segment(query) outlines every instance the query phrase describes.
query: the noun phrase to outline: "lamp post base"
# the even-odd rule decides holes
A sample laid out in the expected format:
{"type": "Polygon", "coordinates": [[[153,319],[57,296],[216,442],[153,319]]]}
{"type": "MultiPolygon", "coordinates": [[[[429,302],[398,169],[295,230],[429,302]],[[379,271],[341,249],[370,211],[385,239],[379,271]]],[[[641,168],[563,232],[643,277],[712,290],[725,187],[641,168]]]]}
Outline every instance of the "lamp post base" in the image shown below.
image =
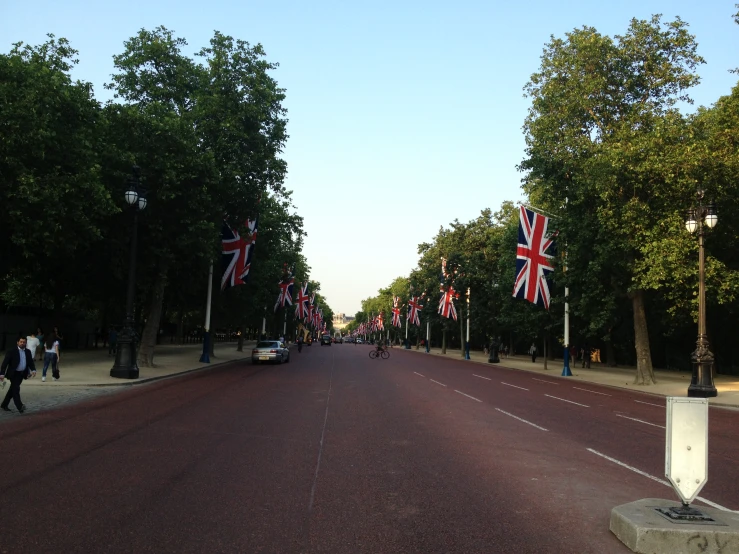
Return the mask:
{"type": "Polygon", "coordinates": [[[124,327],[120,332],[117,343],[116,360],[110,372],[110,376],[115,378],[130,379],[139,379],[139,368],[137,364],[137,356],[136,339],[135,334],[130,327],[124,327]]]}
{"type": "Polygon", "coordinates": [[[569,346],[565,346],[564,355],[564,364],[561,376],[573,376],[570,367],[569,346]]]}
{"type": "Polygon", "coordinates": [[[694,397],[703,398],[716,397],[718,393],[713,381],[713,366],[714,360],[713,355],[708,348],[707,340],[703,345],[699,339],[698,347],[691,355],[691,359],[693,366],[693,372],[690,385],[688,389],[688,397],[694,397]]]}

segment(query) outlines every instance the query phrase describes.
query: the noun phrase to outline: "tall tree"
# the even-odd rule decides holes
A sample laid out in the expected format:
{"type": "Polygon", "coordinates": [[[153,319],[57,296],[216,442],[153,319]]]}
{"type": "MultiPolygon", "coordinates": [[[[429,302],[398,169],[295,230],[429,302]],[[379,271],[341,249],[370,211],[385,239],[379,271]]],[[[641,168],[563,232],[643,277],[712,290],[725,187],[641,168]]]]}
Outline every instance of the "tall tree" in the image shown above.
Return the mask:
{"type": "Polygon", "coordinates": [[[660,227],[665,219],[674,216],[675,197],[683,197],[695,178],[688,170],[665,173],[659,152],[677,147],[674,133],[669,133],[663,142],[659,130],[683,124],[674,106],[679,101],[691,101],[685,91],[699,82],[695,68],[704,61],[697,53],[695,40],[681,20],[663,23],[659,15],[648,20],[632,20],[625,34],[612,38],[599,34],[592,26],[568,32],[565,39],[552,38],[545,48],[539,72],[534,74],[525,89],[532,102],[525,124],[527,156],[520,166],[527,173],[525,187],[529,194],[544,196],[561,214],[562,237],[568,245],[568,263],[574,272],[578,262],[575,256],[576,230],[585,218],[593,220],[598,246],[589,259],[580,261],[580,268],[593,261],[605,268],[603,272],[593,272],[596,280],[608,275],[618,294],[627,295],[632,305],[637,365],[636,383],[644,384],[654,382],[646,314],[645,287],[641,281],[645,270],[643,247],[659,233],[668,233],[671,229],[660,227]]]}

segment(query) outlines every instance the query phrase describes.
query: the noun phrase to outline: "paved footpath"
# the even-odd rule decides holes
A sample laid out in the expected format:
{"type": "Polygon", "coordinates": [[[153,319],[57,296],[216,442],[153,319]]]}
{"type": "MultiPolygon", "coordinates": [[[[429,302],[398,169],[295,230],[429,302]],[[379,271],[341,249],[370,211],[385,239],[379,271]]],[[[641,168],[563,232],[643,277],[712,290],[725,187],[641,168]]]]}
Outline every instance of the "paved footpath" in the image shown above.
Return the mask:
{"type": "MultiPolygon", "coordinates": [[[[127,388],[184,373],[198,370],[249,357],[255,341],[245,341],[242,353],[237,351],[236,343],[217,343],[210,364],[198,362],[203,348],[201,344],[157,346],[155,354],[155,368],[141,367],[139,379],[133,380],[114,378],[110,376],[110,370],[114,362],[114,356],[109,356],[106,349],[62,352],[60,367],[61,377],[59,381],[53,381],[49,367],[46,383],[41,381],[41,371],[44,363],[36,361],[37,373],[36,378],[26,379],[21,388],[21,397],[29,413],[51,409],[118,392],[127,388]]],[[[13,413],[0,412],[0,422],[9,420],[18,415],[12,402],[13,413]]],[[[4,395],[7,389],[0,388],[0,394],[4,395]]]]}
{"type": "MultiPolygon", "coordinates": [[[[685,397],[691,380],[691,373],[655,369],[655,376],[657,383],[647,386],[633,384],[636,372],[635,367],[608,367],[603,364],[593,364],[590,369],[580,367],[580,362],[571,365],[572,377],[561,377],[563,360],[547,361],[548,370],[544,368],[544,359],[538,358],[536,363],[532,363],[530,356],[518,355],[501,358],[499,364],[487,363],[488,356],[481,351],[471,351],[469,363],[474,363],[538,373],[551,378],[597,384],[666,397],[666,396],[685,397]]],[[[716,375],[714,381],[719,396],[709,399],[711,406],[731,408],[739,408],[739,376],[716,375]]],[[[448,349],[446,355],[441,354],[441,349],[432,348],[429,355],[458,359],[462,358],[461,350],[448,349]]],[[[412,352],[427,355],[423,349],[410,348],[412,352]]]]}

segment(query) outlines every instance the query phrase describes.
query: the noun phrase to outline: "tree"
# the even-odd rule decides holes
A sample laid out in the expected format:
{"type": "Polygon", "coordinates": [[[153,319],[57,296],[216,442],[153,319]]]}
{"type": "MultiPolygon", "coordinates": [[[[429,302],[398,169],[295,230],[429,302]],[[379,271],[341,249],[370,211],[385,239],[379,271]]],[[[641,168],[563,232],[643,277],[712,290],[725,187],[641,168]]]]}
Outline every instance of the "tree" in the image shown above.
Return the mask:
{"type": "Polygon", "coordinates": [[[551,207],[561,214],[559,220],[562,237],[568,248],[567,258],[571,274],[588,262],[596,264],[604,270],[591,272],[590,290],[607,275],[616,295],[626,295],[631,303],[634,323],[637,370],[636,383],[645,384],[654,381],[647,325],[645,283],[647,268],[643,246],[660,234],[668,234],[671,230],[662,224],[674,216],[675,198],[683,198],[695,178],[686,167],[664,167],[662,153],[675,151],[679,144],[675,130],[683,126],[682,118],[674,107],[677,101],[690,101],[685,91],[699,82],[694,69],[704,61],[697,53],[695,40],[680,19],[663,24],[659,15],[647,21],[633,19],[625,35],[610,38],[589,27],[573,30],[563,39],[552,38],[545,48],[540,70],[532,76],[525,89],[532,102],[525,124],[527,156],[520,166],[526,173],[525,188],[530,195],[548,198],[551,207]],[[577,258],[578,235],[588,231],[581,223],[585,219],[593,220],[598,247],[587,260],[577,258]]]}

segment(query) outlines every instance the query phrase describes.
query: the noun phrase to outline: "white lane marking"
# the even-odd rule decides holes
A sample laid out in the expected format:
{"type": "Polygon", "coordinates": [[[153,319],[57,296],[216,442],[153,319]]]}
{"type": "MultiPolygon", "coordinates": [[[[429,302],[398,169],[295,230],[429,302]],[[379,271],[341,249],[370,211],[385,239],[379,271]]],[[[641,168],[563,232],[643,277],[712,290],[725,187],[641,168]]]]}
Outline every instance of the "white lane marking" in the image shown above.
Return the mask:
{"type": "Polygon", "coordinates": [[[617,417],[621,417],[627,419],[643,423],[649,425],[665,429],[665,427],[660,425],[651,423],[640,419],[630,417],[618,414],[616,414],[617,417]]]}
{"type": "Polygon", "coordinates": [[[634,400],[635,402],[648,405],[664,408],[666,406],[654,404],[652,403],[635,400],[634,400]]]}
{"type": "Polygon", "coordinates": [[[482,401],[476,398],[464,393],[460,391],[455,389],[455,393],[456,392],[478,402],[482,402],[482,401]]]}
{"type": "Polygon", "coordinates": [[[329,404],[331,396],[332,386],[332,379],[334,370],[335,358],[332,352],[332,363],[327,396],[325,414],[322,431],[319,445],[320,444],[314,478],[311,490],[308,509],[311,513],[313,505],[315,493],[321,462],[326,427],[329,410],[329,404]]]}
{"type": "Polygon", "coordinates": [[[529,389],[522,387],[510,384],[505,382],[501,382],[501,384],[505,384],[504,385],[520,389],[528,391],[529,389]]]}
{"type": "Polygon", "coordinates": [[[439,382],[432,379],[428,379],[431,381],[442,386],[446,387],[448,386],[444,384],[439,382]]]}
{"type": "Polygon", "coordinates": [[[559,386],[558,385],[560,384],[558,383],[551,382],[547,380],[543,380],[535,378],[531,378],[534,380],[547,383],[550,384],[559,386]]]}
{"type": "Polygon", "coordinates": [[[546,394],[545,395],[545,396],[563,401],[573,404],[589,408],[591,406],[586,405],[576,402],[557,397],[546,394]]]}
{"type": "Polygon", "coordinates": [[[421,376],[421,377],[425,377],[425,376],[419,373],[414,371],[415,374],[421,376]]]}
{"type": "Polygon", "coordinates": [[[498,411],[515,419],[530,425],[536,428],[544,431],[548,431],[548,429],[542,427],[526,420],[512,414],[501,409],[497,408],[494,408],[498,411]]]}
{"type": "Polygon", "coordinates": [[[608,396],[612,396],[612,395],[604,393],[582,388],[576,387],[572,387],[575,389],[588,392],[595,394],[608,396]]]}
{"type": "Polygon", "coordinates": [[[473,376],[487,380],[493,380],[490,378],[486,378],[488,377],[481,376],[474,374],[472,374],[473,376]]]}
{"type": "MultiPolygon", "coordinates": [[[[672,488],[672,486],[668,481],[658,478],[625,463],[597,451],[591,448],[587,448],[588,451],[604,458],[618,465],[666,486],[672,488]]],[[[700,496],[697,496],[696,499],[717,509],[735,513],[739,513],[739,511],[732,510],[711,501],[700,496]]]]}

